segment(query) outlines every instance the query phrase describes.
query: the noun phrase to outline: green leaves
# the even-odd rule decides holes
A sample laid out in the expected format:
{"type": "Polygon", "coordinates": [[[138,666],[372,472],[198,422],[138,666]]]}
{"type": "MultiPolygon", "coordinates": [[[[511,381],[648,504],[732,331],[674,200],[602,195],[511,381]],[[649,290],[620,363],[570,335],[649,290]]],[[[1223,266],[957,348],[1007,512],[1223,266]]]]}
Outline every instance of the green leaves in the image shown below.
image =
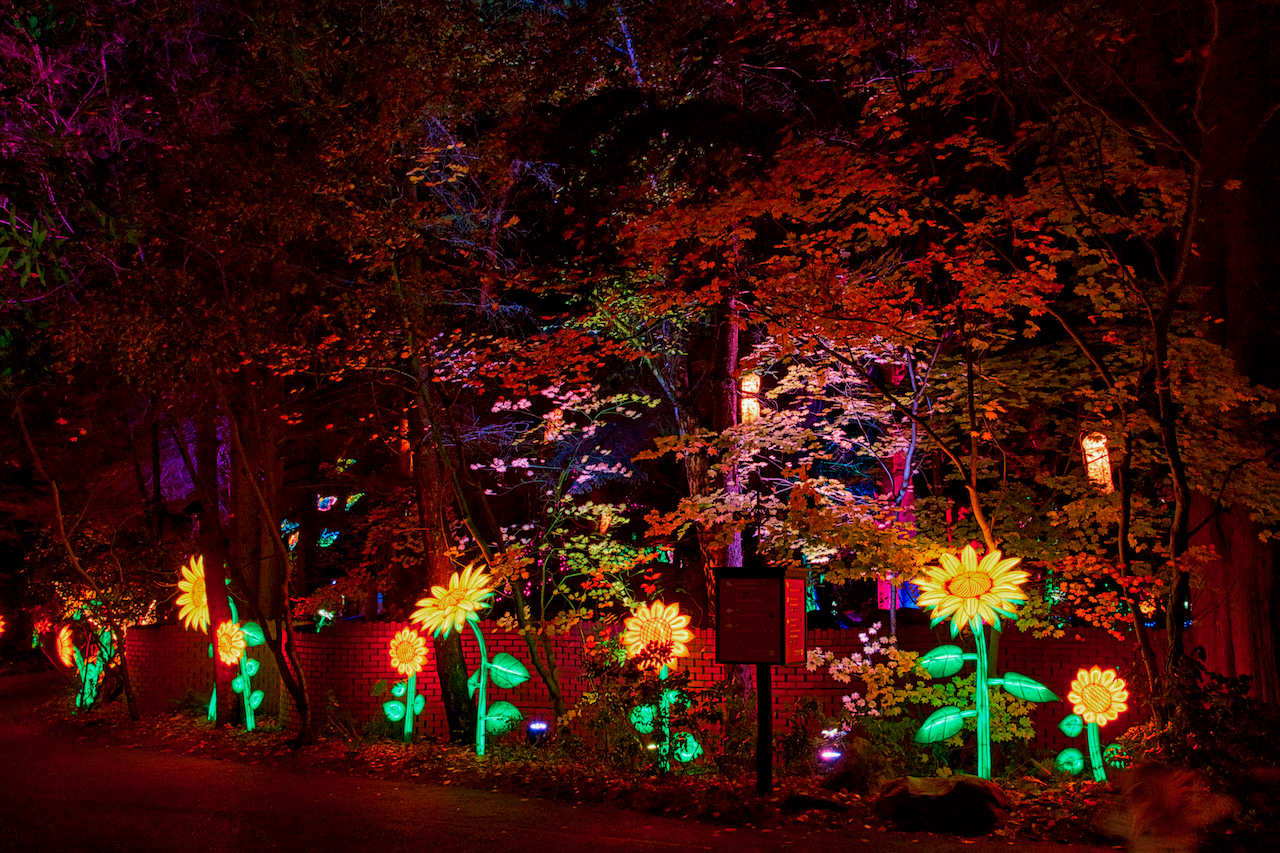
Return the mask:
{"type": "Polygon", "coordinates": [[[517,659],[508,653],[498,653],[493,658],[488,669],[491,681],[497,686],[503,688],[515,688],[530,678],[527,668],[517,659]]]}
{"type": "Polygon", "coordinates": [[[468,692],[470,696],[474,696],[476,692],[479,688],[481,683],[481,669],[477,669],[468,677],[467,684],[468,692]]]}
{"type": "Polygon", "coordinates": [[[245,638],[246,644],[250,647],[262,645],[265,643],[265,636],[263,630],[259,624],[253,621],[242,624],[241,629],[245,638]]]}
{"type": "Polygon", "coordinates": [[[674,738],[672,755],[684,764],[694,760],[703,754],[703,749],[693,735],[687,732],[682,732],[674,738]]]}
{"type": "Polygon", "coordinates": [[[1084,729],[1084,720],[1078,715],[1072,714],[1065,717],[1059,724],[1059,729],[1068,737],[1074,738],[1082,733],[1084,729]]]}
{"type": "Polygon", "coordinates": [[[398,722],[404,719],[406,712],[406,708],[405,703],[393,700],[383,703],[384,713],[391,722],[398,722]]]}
{"type": "Polygon", "coordinates": [[[1072,748],[1066,748],[1059,753],[1055,759],[1054,766],[1058,771],[1072,775],[1077,775],[1083,771],[1085,766],[1085,761],[1083,755],[1078,749],[1072,748]]]}
{"type": "Polygon", "coordinates": [[[956,674],[962,669],[964,662],[964,651],[958,646],[949,644],[937,647],[920,658],[917,663],[928,672],[931,678],[938,678],[951,676],[956,674]]]}
{"type": "Polygon", "coordinates": [[[964,718],[960,709],[953,706],[946,706],[936,711],[928,717],[917,732],[914,739],[918,743],[933,743],[942,741],[960,732],[964,724],[964,718]]]}
{"type": "Polygon", "coordinates": [[[487,735],[501,735],[513,729],[523,718],[522,714],[513,704],[503,701],[499,701],[490,706],[484,720],[484,727],[487,735]]]}
{"type": "Polygon", "coordinates": [[[413,706],[415,715],[421,714],[425,706],[425,696],[419,693],[414,700],[414,704],[413,706]]]}
{"type": "Polygon", "coordinates": [[[231,685],[234,692],[239,693],[243,693],[246,687],[246,680],[243,675],[237,675],[232,680],[231,685]]]}
{"type": "Polygon", "coordinates": [[[247,658],[244,661],[244,672],[250,677],[256,675],[260,669],[260,663],[257,659],[247,658]]]}
{"type": "Polygon", "coordinates": [[[1003,676],[1002,685],[1005,691],[1016,697],[1027,701],[1038,702],[1056,701],[1058,697],[1046,687],[1034,679],[1012,672],[1008,672],[1003,676]]]}
{"type": "Polygon", "coordinates": [[[407,687],[406,682],[401,681],[394,684],[392,688],[392,696],[399,698],[403,698],[407,692],[407,687]]]}
{"type": "Polygon", "coordinates": [[[261,690],[255,690],[249,695],[248,699],[249,705],[251,709],[256,710],[260,707],[264,699],[265,693],[261,690]]]}
{"type": "Polygon", "coordinates": [[[629,715],[629,719],[634,728],[639,732],[643,734],[648,734],[653,732],[657,715],[657,708],[653,705],[647,704],[634,707],[629,715]]]}

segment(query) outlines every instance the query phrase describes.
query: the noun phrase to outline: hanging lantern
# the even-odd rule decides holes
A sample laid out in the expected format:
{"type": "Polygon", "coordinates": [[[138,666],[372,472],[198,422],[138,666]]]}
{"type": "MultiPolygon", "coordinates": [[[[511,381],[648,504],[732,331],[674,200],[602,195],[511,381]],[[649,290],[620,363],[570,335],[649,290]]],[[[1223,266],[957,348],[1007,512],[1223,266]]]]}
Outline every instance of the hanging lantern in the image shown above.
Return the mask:
{"type": "Polygon", "coordinates": [[[1109,493],[1113,491],[1110,462],[1107,446],[1107,437],[1100,432],[1094,432],[1080,438],[1087,475],[1091,482],[1104,493],[1109,493]]]}
{"type": "Polygon", "coordinates": [[[758,374],[748,373],[742,375],[739,383],[740,393],[740,421],[745,424],[751,423],[759,418],[761,410],[758,395],[761,388],[761,379],[758,374]]]}

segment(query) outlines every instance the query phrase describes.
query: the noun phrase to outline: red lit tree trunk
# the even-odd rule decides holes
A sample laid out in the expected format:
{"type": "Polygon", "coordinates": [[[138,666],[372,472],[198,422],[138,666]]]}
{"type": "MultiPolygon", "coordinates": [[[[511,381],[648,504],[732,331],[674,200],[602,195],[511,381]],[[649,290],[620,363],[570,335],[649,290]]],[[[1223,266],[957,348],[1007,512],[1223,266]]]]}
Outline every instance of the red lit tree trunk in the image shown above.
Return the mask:
{"type": "MultiPolygon", "coordinates": [[[[417,401],[411,408],[413,431],[412,471],[416,490],[418,516],[423,538],[424,556],[420,577],[415,578],[424,589],[447,585],[453,566],[447,555],[449,544],[444,496],[448,493],[444,473],[434,438],[428,434],[428,426],[422,412],[421,402],[417,401]]],[[[474,742],[476,719],[475,706],[467,688],[467,671],[459,632],[452,632],[446,637],[434,637],[433,644],[435,667],[440,684],[451,741],[457,743],[474,742]]]]}

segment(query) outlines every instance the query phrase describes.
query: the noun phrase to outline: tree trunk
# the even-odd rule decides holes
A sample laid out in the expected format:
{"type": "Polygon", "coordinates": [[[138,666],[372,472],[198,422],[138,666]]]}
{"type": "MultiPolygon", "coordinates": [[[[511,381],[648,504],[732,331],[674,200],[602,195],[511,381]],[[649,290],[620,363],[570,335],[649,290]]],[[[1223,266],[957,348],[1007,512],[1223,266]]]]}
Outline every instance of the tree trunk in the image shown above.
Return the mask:
{"type": "MultiPolygon", "coordinates": [[[[446,490],[444,475],[435,441],[430,438],[420,399],[411,405],[414,441],[411,467],[416,489],[418,516],[423,538],[424,558],[419,577],[414,578],[420,588],[447,585],[453,566],[447,555],[449,544],[446,528],[444,497],[446,490]]],[[[451,743],[474,742],[477,711],[466,685],[468,675],[459,633],[452,632],[447,636],[433,638],[434,660],[441,689],[451,743]]]]}
{"type": "Polygon", "coordinates": [[[231,683],[236,674],[233,667],[224,663],[218,654],[216,639],[218,626],[231,621],[231,609],[227,598],[228,558],[227,543],[223,537],[219,503],[220,499],[219,448],[217,409],[212,400],[206,398],[207,405],[201,408],[196,426],[195,476],[199,484],[201,512],[198,517],[200,549],[204,560],[206,594],[210,617],[209,635],[214,651],[212,661],[216,694],[215,721],[220,727],[231,721],[235,708],[231,683]]]}

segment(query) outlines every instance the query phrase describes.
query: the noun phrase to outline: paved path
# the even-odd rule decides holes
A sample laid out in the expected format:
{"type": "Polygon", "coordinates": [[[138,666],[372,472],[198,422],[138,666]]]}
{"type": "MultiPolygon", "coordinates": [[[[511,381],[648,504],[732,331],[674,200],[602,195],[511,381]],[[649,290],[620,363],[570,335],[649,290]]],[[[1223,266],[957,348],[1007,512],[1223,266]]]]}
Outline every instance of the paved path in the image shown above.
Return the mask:
{"type": "Polygon", "coordinates": [[[970,842],[928,835],[868,832],[866,839],[829,831],[733,829],[594,806],[585,806],[424,783],[305,772],[283,768],[251,765],[46,736],[33,725],[31,706],[57,688],[56,674],[0,679],[0,851],[92,851],[96,853],[171,853],[297,851],[423,851],[493,853],[505,851],[620,851],[727,850],[736,852],[793,850],[832,853],[927,851],[1061,851],[1070,847],[975,840],[970,842]]]}

